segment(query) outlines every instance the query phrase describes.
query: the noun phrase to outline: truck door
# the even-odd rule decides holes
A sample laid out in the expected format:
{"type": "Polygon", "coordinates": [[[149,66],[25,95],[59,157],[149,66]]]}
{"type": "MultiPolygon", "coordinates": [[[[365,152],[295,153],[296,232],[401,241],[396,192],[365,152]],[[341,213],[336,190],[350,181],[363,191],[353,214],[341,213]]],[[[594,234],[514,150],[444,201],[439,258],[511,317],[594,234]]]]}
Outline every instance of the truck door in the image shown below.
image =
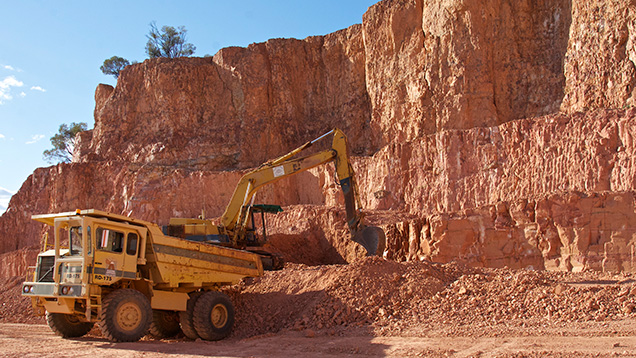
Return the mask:
{"type": "Polygon", "coordinates": [[[129,279],[136,279],[136,271],[137,259],[140,236],[138,232],[114,227],[105,227],[97,225],[95,232],[96,249],[94,255],[93,278],[93,283],[100,284],[111,284],[124,278],[129,279]]]}

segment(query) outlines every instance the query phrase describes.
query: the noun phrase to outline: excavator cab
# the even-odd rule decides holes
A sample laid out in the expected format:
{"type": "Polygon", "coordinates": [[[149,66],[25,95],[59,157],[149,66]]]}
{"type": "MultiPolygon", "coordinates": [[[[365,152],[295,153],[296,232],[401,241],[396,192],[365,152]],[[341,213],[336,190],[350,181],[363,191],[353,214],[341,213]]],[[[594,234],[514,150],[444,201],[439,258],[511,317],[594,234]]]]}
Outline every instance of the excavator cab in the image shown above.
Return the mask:
{"type": "Polygon", "coordinates": [[[271,213],[275,214],[284,210],[278,205],[260,204],[248,205],[244,208],[250,217],[250,223],[246,230],[244,241],[242,244],[246,246],[261,246],[265,244],[267,237],[265,218],[265,213],[271,213]],[[261,234],[259,235],[257,231],[256,218],[260,213],[260,218],[261,234]]]}

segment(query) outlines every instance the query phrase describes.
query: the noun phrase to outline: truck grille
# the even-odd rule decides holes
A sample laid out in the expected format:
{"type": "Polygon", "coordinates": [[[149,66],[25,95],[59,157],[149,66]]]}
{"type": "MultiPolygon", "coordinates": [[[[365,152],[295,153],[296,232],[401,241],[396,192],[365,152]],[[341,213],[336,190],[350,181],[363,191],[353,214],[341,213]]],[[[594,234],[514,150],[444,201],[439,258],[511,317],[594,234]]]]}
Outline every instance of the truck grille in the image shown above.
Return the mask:
{"type": "Polygon", "coordinates": [[[53,271],[54,271],[53,267],[55,263],[55,258],[52,256],[45,256],[40,258],[40,263],[38,273],[38,282],[54,282],[53,275],[53,271]]]}

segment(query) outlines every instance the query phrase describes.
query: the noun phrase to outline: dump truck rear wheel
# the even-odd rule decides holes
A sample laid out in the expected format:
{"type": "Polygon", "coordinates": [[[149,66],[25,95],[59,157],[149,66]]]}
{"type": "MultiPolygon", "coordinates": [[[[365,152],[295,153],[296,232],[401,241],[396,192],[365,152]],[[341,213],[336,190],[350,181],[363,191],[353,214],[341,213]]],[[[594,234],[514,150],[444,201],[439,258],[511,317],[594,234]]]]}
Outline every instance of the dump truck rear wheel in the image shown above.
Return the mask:
{"type": "Polygon", "coordinates": [[[153,310],[153,319],[150,325],[149,332],[153,337],[158,338],[167,338],[175,336],[176,334],[180,332],[179,320],[179,316],[176,312],[172,311],[158,310],[153,310]]]}
{"type": "Polygon", "coordinates": [[[204,339],[213,341],[222,339],[228,336],[232,328],[234,321],[234,310],[230,298],[221,292],[210,291],[203,294],[196,302],[194,310],[194,325],[199,336],[204,339]]]}
{"type": "Polygon", "coordinates": [[[195,340],[195,339],[200,338],[194,326],[193,320],[194,308],[197,301],[202,294],[202,292],[195,292],[190,294],[190,297],[187,303],[186,311],[179,312],[179,317],[181,330],[187,338],[195,340]]]}
{"type": "Polygon", "coordinates": [[[99,325],[104,336],[111,341],[122,342],[130,342],[137,341],[147,333],[152,317],[152,310],[148,299],[140,292],[133,289],[121,289],[111,293],[104,298],[99,325]]]}
{"type": "Polygon", "coordinates": [[[74,315],[58,313],[52,313],[46,312],[46,319],[47,323],[54,333],[62,337],[66,338],[81,337],[88,333],[93,327],[95,323],[89,322],[82,322],[78,316],[74,315]]]}

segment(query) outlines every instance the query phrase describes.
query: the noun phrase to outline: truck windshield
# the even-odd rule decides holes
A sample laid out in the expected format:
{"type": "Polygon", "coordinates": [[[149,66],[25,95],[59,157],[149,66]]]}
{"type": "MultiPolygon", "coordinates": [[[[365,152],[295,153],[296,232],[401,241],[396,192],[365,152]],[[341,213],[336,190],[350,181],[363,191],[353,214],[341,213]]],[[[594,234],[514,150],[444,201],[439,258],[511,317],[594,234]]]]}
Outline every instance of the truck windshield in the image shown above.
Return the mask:
{"type": "Polygon", "coordinates": [[[69,231],[69,236],[70,234],[69,241],[70,255],[81,255],[83,251],[82,242],[82,226],[73,226],[69,231]]]}

